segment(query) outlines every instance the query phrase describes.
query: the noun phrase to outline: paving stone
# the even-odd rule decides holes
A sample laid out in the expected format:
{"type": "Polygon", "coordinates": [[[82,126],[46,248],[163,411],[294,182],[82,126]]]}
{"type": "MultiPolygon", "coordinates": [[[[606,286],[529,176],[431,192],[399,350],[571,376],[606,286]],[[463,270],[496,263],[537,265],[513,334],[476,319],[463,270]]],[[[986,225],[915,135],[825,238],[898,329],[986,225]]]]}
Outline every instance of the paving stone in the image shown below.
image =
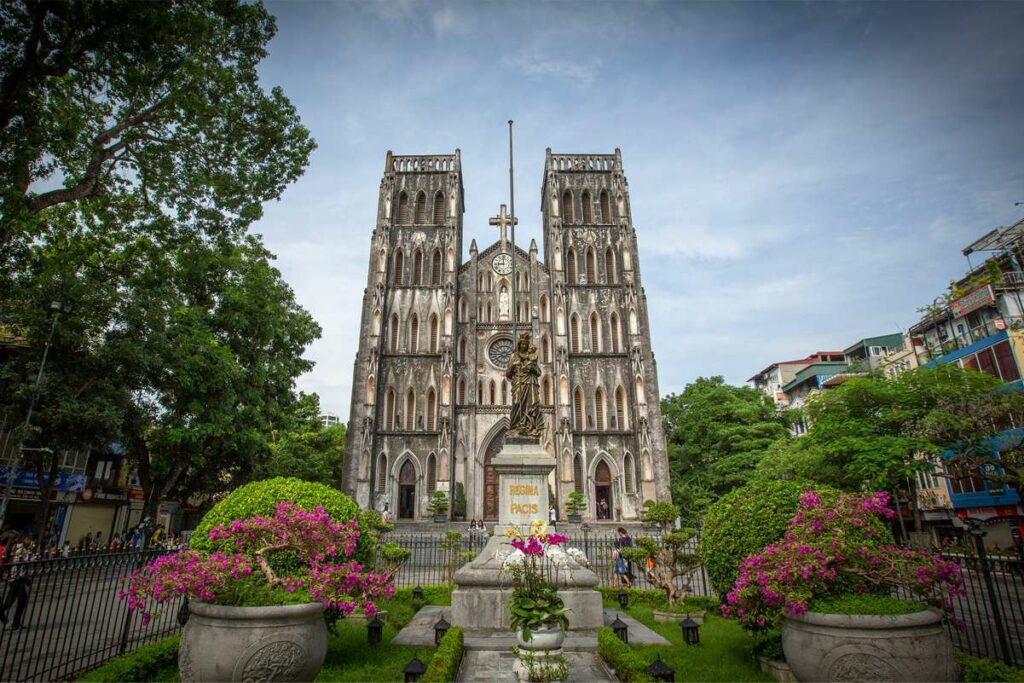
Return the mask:
{"type": "MultiPolygon", "coordinates": [[[[512,683],[518,680],[513,670],[515,658],[509,649],[502,650],[466,650],[456,681],[462,682],[497,683],[512,683]]],[[[609,682],[617,680],[595,652],[575,652],[565,651],[564,656],[570,669],[569,682],[609,682]]]]}
{"type": "Polygon", "coordinates": [[[434,647],[434,625],[442,616],[451,624],[451,618],[450,608],[445,606],[427,605],[420,609],[409,623],[401,630],[391,642],[398,645],[421,646],[434,647]]]}
{"type": "Polygon", "coordinates": [[[624,611],[615,609],[605,608],[604,613],[605,626],[610,626],[613,621],[618,618],[628,625],[628,636],[630,644],[651,645],[670,645],[671,643],[661,635],[641,623],[624,611]]]}

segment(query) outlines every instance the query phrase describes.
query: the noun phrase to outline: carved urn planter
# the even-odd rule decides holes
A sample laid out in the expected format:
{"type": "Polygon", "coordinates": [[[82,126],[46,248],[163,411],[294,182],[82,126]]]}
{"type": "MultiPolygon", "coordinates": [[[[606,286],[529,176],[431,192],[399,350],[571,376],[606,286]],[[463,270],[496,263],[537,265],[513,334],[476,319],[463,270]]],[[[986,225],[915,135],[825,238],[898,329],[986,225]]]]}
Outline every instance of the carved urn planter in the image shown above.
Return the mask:
{"type": "Polygon", "coordinates": [[[941,612],[933,608],[910,614],[894,615],[845,615],[808,612],[804,614],[787,616],[783,622],[782,639],[786,660],[798,681],[958,681],[958,672],[952,644],[943,626],[941,612]]]}
{"type": "Polygon", "coordinates": [[[522,630],[518,630],[516,634],[519,647],[524,650],[535,651],[552,651],[560,649],[565,639],[566,634],[560,625],[552,625],[544,627],[531,629],[531,635],[530,639],[525,639],[522,630]]]}
{"type": "Polygon", "coordinates": [[[261,607],[228,607],[191,601],[189,618],[182,632],[178,660],[182,682],[247,681],[313,681],[321,669],[327,651],[327,631],[320,603],[261,607]]]}

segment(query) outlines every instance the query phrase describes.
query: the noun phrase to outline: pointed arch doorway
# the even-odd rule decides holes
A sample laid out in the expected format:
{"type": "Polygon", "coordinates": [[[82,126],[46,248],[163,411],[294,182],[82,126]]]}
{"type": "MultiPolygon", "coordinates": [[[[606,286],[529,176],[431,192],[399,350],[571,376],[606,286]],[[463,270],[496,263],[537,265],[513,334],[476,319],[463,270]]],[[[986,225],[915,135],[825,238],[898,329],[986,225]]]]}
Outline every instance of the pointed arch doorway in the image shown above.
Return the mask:
{"type": "Polygon", "coordinates": [[[612,477],[610,469],[606,461],[602,459],[598,464],[596,468],[594,477],[596,512],[598,519],[611,519],[611,510],[614,510],[614,504],[612,498],[612,477]],[[601,505],[603,500],[606,505],[601,505]]]}
{"type": "Polygon", "coordinates": [[[492,464],[493,458],[500,452],[505,440],[506,430],[502,428],[492,439],[485,452],[484,467],[484,493],[483,518],[488,521],[497,521],[499,497],[498,476],[492,464]]]}
{"type": "Polygon", "coordinates": [[[399,477],[399,484],[398,497],[399,495],[398,516],[401,519],[414,519],[416,507],[416,475],[415,468],[410,460],[406,459],[400,470],[399,477]]]}

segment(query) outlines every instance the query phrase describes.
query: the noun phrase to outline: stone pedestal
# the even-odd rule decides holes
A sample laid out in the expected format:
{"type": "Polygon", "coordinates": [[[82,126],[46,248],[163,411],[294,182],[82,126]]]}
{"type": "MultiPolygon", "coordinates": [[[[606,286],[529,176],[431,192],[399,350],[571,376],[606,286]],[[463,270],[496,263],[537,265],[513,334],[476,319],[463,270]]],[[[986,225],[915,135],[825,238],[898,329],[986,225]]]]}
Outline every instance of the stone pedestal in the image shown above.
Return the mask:
{"type": "MultiPolygon", "coordinates": [[[[535,440],[520,440],[509,438],[501,451],[491,462],[499,477],[499,521],[493,536],[475,559],[457,571],[454,576],[456,587],[452,595],[452,623],[471,631],[509,631],[511,627],[508,601],[512,591],[507,578],[501,571],[502,560],[511,550],[511,539],[504,535],[509,526],[515,526],[525,535],[535,520],[546,521],[549,506],[548,491],[548,477],[556,462],[535,440]]],[[[595,589],[600,581],[594,572],[566,558],[569,565],[558,569],[553,578],[568,611],[570,630],[595,630],[603,626],[601,594],[595,589]]]]}

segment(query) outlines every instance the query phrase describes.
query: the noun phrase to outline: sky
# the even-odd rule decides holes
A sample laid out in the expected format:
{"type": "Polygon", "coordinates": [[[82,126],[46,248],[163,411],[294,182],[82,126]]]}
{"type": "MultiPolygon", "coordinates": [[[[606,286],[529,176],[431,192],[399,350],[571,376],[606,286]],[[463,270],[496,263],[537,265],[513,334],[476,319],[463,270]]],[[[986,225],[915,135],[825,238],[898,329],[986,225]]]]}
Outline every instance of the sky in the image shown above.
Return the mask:
{"type": "Polygon", "coordinates": [[[622,149],[662,395],[678,392],[697,377],[719,375],[737,385],[772,362],[847,347],[861,338],[905,330],[919,318],[917,311],[968,269],[962,248],[992,228],[1024,219],[1024,136],[1024,3],[889,3],[433,2],[398,0],[383,2],[268,2],[279,29],[259,70],[265,87],[282,86],[319,145],[306,171],[255,224],[298,298],[324,329],[306,354],[317,366],[297,382],[301,390],[320,394],[322,408],[347,419],[370,245],[385,154],[446,154],[460,148],[465,189],[464,248],[475,238],[482,249],[497,238],[488,220],[508,198],[507,119],[515,119],[517,243],[541,240],[540,190],[545,153],[609,153],[622,149]]]}

